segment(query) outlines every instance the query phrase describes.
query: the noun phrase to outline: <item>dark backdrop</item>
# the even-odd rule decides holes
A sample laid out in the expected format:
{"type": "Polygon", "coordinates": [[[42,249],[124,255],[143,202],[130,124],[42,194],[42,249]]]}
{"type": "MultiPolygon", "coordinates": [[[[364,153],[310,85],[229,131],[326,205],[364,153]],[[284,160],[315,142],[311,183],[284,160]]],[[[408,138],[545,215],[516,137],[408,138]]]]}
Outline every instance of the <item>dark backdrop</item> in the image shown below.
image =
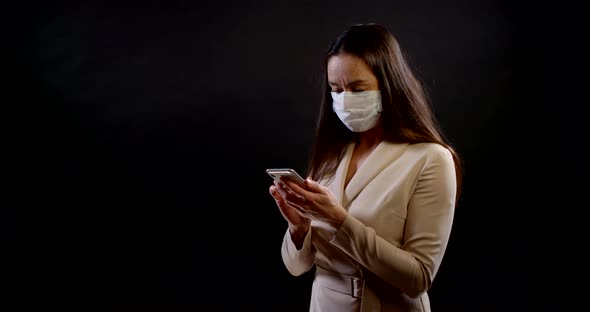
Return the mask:
{"type": "MultiPolygon", "coordinates": [[[[419,77],[424,80],[445,133],[465,160],[464,188],[447,252],[430,293],[433,311],[523,311],[541,296],[535,290],[539,270],[534,272],[537,221],[543,217],[542,206],[551,205],[551,217],[558,217],[563,197],[554,194],[564,190],[571,173],[548,169],[548,162],[571,163],[564,153],[560,133],[579,134],[582,126],[564,121],[569,101],[553,104],[563,96],[558,87],[572,84],[555,78],[564,69],[552,66],[551,58],[558,52],[550,46],[559,33],[550,31],[552,9],[496,0],[472,1],[238,1],[173,1],[69,1],[22,5],[16,11],[5,10],[13,54],[4,61],[13,69],[4,102],[19,109],[15,115],[5,115],[12,144],[6,166],[8,187],[2,227],[6,256],[7,298],[16,298],[21,307],[32,304],[83,311],[100,307],[120,311],[306,311],[309,302],[311,273],[295,279],[282,266],[280,246],[286,225],[268,192],[271,180],[263,171],[269,167],[292,167],[304,173],[311,144],[319,94],[319,76],[323,54],[334,37],[352,23],[379,22],[394,32],[419,77]],[[548,175],[558,175],[557,183],[546,183],[548,175]]],[[[553,245],[554,234],[542,237],[545,247],[553,245]]],[[[550,270],[545,268],[541,281],[546,282],[550,270]]]]}

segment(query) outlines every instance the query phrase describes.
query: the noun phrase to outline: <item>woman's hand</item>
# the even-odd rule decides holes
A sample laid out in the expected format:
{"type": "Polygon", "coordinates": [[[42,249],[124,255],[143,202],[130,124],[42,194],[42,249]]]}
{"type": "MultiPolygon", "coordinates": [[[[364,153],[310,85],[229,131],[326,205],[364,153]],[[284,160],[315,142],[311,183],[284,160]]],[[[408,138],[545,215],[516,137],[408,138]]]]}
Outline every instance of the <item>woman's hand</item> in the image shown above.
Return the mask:
{"type": "Polygon", "coordinates": [[[284,199],[288,196],[293,196],[288,194],[293,192],[289,189],[288,189],[284,183],[275,180],[273,185],[269,189],[270,194],[272,195],[281,213],[289,225],[290,230],[292,235],[300,236],[306,234],[310,226],[311,220],[303,216],[303,214],[298,208],[291,205],[284,199]]]}
{"type": "Polygon", "coordinates": [[[295,209],[299,215],[308,219],[320,221],[327,223],[337,229],[341,226],[348,214],[348,212],[341,206],[333,193],[326,187],[322,186],[310,178],[306,178],[304,186],[299,185],[287,179],[281,179],[288,188],[289,192],[285,192],[283,187],[279,193],[284,202],[295,209]]]}

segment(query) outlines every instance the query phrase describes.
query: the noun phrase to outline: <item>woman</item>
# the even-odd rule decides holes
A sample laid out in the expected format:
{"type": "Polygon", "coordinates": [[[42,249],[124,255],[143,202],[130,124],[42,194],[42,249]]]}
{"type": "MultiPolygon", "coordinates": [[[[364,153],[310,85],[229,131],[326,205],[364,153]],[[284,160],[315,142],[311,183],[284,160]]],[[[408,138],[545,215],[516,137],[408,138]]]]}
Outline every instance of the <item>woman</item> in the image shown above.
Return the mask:
{"type": "Polygon", "coordinates": [[[310,311],[430,311],[428,292],[442,260],[451,230],[455,206],[459,194],[462,172],[458,155],[443,135],[420,83],[409,68],[393,35],[379,24],[352,25],[338,36],[329,49],[325,59],[324,90],[308,177],[302,186],[284,179],[276,182],[269,189],[288,225],[282,245],[282,258],[289,272],[295,276],[305,273],[315,265],[315,276],[312,288],[310,311]]]}

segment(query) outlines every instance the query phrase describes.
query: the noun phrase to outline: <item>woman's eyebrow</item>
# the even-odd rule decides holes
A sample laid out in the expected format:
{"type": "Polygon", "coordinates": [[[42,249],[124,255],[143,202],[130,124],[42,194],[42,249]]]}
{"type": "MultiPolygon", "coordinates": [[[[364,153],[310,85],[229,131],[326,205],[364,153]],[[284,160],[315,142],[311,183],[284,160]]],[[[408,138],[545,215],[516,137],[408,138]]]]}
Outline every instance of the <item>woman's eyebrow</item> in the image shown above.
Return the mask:
{"type": "MultiPolygon", "coordinates": [[[[347,86],[348,86],[364,83],[367,81],[363,79],[357,79],[359,80],[355,80],[348,83],[347,86]]],[[[338,84],[334,82],[329,82],[329,85],[334,86],[338,86],[338,84]]]]}

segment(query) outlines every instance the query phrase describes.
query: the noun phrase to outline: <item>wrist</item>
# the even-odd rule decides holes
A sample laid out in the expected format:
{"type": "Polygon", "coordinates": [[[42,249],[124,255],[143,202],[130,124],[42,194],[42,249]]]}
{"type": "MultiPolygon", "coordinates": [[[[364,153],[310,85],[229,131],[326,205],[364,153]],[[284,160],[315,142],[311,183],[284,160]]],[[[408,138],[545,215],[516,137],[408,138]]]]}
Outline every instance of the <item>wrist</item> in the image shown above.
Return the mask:
{"type": "Polygon", "coordinates": [[[305,222],[304,224],[296,225],[289,224],[289,229],[292,235],[305,235],[310,228],[310,222],[305,222]]]}
{"type": "Polygon", "coordinates": [[[340,228],[344,222],[348,215],[348,213],[346,210],[342,210],[337,213],[333,220],[332,225],[336,230],[340,229],[340,228]]]}
{"type": "Polygon", "coordinates": [[[308,221],[307,223],[302,225],[296,226],[289,224],[289,228],[291,239],[295,246],[297,250],[299,250],[303,247],[303,243],[305,238],[307,234],[310,229],[310,224],[308,221]]]}

